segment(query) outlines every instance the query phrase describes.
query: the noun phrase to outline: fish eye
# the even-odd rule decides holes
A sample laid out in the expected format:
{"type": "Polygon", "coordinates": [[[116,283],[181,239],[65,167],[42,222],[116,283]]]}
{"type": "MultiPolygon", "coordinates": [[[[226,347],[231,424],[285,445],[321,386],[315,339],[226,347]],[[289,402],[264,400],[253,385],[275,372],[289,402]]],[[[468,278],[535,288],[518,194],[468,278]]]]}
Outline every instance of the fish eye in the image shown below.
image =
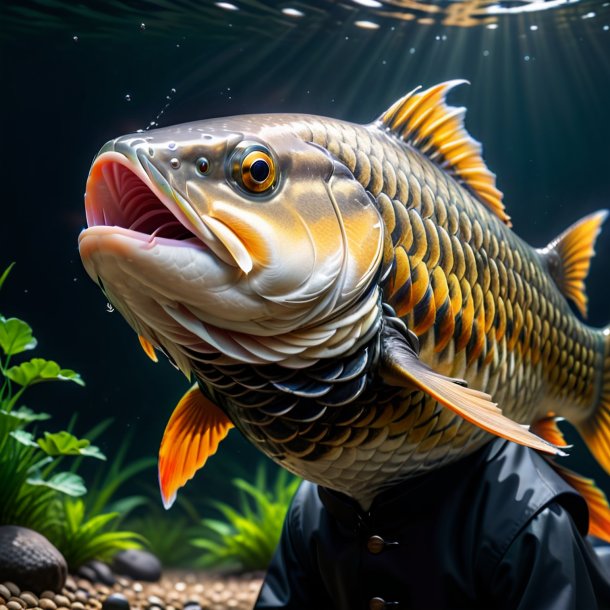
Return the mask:
{"type": "Polygon", "coordinates": [[[210,164],[207,158],[203,157],[199,157],[195,163],[196,170],[200,175],[204,175],[208,173],[210,168],[210,164]]]}
{"type": "Polygon", "coordinates": [[[233,177],[243,188],[252,193],[260,194],[264,193],[274,186],[276,179],[276,171],[275,164],[270,152],[266,148],[257,144],[245,147],[240,147],[234,156],[232,167],[233,177]]]}

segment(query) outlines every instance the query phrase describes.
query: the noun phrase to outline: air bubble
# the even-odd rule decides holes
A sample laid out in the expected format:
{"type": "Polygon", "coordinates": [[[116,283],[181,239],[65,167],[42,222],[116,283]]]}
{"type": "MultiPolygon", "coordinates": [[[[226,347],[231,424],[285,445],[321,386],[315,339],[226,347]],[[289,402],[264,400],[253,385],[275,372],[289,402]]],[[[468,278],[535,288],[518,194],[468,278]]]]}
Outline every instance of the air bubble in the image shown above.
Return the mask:
{"type": "Polygon", "coordinates": [[[411,55],[415,53],[416,51],[416,49],[414,48],[410,48],[409,52],[411,55]]]}
{"type": "Polygon", "coordinates": [[[531,31],[536,31],[538,30],[538,26],[536,25],[531,25],[530,28],[531,31]]]}
{"type": "Polygon", "coordinates": [[[125,101],[130,102],[132,99],[130,94],[126,94],[124,97],[125,101]]]}
{"type": "Polygon", "coordinates": [[[74,42],[78,42],[79,41],[79,37],[75,35],[74,35],[72,39],[73,39],[74,42]]]}
{"type": "Polygon", "coordinates": [[[146,24],[142,22],[140,25],[140,29],[142,30],[146,30],[146,24]]]}
{"type": "Polygon", "coordinates": [[[484,57],[488,57],[490,53],[489,50],[484,50],[482,53],[484,57]]]}

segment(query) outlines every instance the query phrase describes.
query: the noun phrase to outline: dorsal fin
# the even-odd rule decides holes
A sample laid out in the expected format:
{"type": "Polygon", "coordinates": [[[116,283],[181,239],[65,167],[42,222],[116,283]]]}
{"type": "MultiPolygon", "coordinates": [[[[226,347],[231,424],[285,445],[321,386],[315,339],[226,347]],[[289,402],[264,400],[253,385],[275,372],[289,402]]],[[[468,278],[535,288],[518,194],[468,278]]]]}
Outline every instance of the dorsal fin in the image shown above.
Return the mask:
{"type": "Polygon", "coordinates": [[[481,145],[468,134],[463,123],[465,108],[447,106],[446,101],[446,94],[457,85],[469,82],[464,80],[451,80],[437,85],[423,91],[418,87],[394,103],[379,119],[382,126],[418,150],[455,178],[463,185],[481,202],[510,227],[510,217],[506,214],[502,199],[503,195],[496,187],[495,175],[488,169],[481,155],[481,145]]]}
{"type": "Polygon", "coordinates": [[[601,210],[583,218],[571,226],[545,248],[537,250],[545,262],[548,270],[559,289],[567,299],[571,299],[583,316],[587,316],[587,300],[584,281],[588,275],[591,259],[595,253],[594,248],[596,239],[600,232],[601,226],[608,215],[608,210],[601,210]]]}

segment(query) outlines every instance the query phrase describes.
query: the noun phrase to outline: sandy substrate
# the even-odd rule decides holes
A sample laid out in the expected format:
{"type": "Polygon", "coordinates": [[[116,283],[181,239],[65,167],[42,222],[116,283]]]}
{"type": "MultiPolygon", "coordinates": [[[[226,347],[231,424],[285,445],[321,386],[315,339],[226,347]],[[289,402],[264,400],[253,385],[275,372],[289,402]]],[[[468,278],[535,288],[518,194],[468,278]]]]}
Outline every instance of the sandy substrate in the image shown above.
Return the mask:
{"type": "Polygon", "coordinates": [[[228,609],[251,610],[255,601],[262,582],[263,574],[256,574],[236,576],[223,576],[201,571],[175,571],[167,570],[159,583],[148,583],[136,581],[126,578],[119,578],[116,584],[111,587],[74,577],[69,577],[64,588],[60,594],[47,591],[37,595],[31,592],[21,590],[12,583],[0,583],[0,610],[99,610],[103,607],[112,610],[181,610],[224,610],[228,609]],[[112,594],[119,594],[125,597],[112,598],[106,601],[112,594]]]}

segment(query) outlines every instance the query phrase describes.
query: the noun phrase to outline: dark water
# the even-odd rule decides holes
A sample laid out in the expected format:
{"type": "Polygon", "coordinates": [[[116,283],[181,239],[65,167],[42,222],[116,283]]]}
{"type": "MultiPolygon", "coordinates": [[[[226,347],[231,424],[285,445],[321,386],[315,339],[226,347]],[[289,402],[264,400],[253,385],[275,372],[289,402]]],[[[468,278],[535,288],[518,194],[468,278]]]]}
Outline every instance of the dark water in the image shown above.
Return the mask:
{"type": "MultiPolygon", "coordinates": [[[[58,386],[31,395],[30,406],[52,411],[57,429],[78,413],[77,431],[83,432],[103,418],[114,417],[113,425],[100,444],[110,456],[128,432],[132,434],[132,455],[155,455],[166,421],[188,382],[165,362],[155,365],[144,356],[133,333],[118,313],[108,313],[104,296],[84,273],[77,251],[77,235],[85,223],[82,198],[90,160],[107,139],[154,124],[167,125],[208,117],[265,111],[318,113],[360,122],[371,121],[407,90],[453,78],[467,78],[472,84],[453,93],[453,102],[468,106],[467,127],[483,144],[485,159],[496,174],[517,233],[533,245],[544,245],[580,216],[610,205],[610,3],[597,2],[416,2],[408,0],[377,2],[278,2],[234,1],[238,11],[209,2],[180,1],[68,2],[46,0],[2,3],[0,18],[1,187],[0,268],[14,260],[18,263],[1,296],[0,312],[29,320],[39,341],[38,352],[82,373],[87,388],[58,386]]],[[[609,322],[610,227],[600,238],[589,281],[590,323],[598,327],[609,322]]],[[[251,469],[260,456],[234,433],[210,464],[211,469],[229,458],[251,469]]],[[[607,482],[579,444],[575,452],[584,471],[607,482]]],[[[204,474],[193,484],[205,495],[214,496],[223,492],[204,474]]]]}

